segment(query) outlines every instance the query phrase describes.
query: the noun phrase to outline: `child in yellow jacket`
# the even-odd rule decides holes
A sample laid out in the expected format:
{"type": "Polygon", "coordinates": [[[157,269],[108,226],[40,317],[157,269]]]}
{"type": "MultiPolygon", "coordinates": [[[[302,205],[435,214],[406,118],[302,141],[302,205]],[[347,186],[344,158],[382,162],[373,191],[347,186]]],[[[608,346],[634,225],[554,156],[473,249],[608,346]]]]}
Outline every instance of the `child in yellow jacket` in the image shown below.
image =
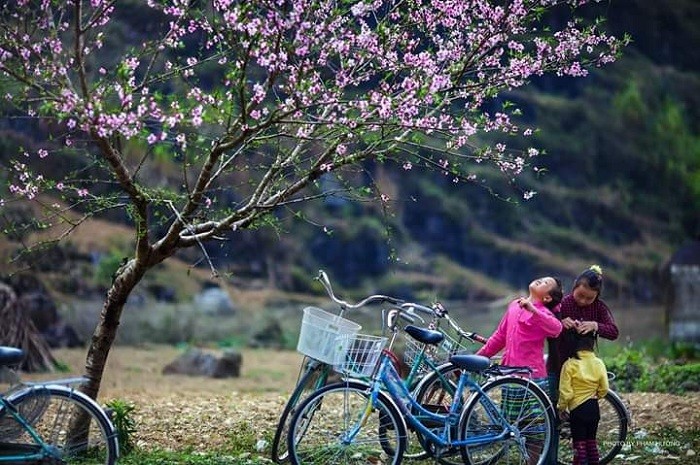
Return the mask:
{"type": "Polygon", "coordinates": [[[596,337],[594,333],[576,335],[576,355],[565,362],[562,367],[560,379],[558,409],[564,416],[568,415],[571,427],[574,457],[573,465],[599,465],[599,454],[596,440],[596,436],[600,415],[598,400],[607,394],[609,387],[606,367],[604,363],[594,352],[596,337]]]}

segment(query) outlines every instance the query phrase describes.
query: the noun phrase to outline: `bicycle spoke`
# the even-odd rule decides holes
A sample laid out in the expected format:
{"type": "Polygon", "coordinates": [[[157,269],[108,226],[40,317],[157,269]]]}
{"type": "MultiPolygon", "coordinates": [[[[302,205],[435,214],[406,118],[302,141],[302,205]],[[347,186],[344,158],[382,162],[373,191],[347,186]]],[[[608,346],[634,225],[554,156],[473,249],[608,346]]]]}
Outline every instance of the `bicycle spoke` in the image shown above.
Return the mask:
{"type": "Polygon", "coordinates": [[[403,453],[405,441],[405,431],[396,411],[389,405],[379,400],[373,407],[368,409],[368,394],[364,385],[336,384],[320,390],[301,405],[290,426],[290,458],[293,463],[313,464],[398,463],[403,453]]]}
{"type": "Polygon", "coordinates": [[[481,437],[493,439],[489,443],[475,446],[466,446],[463,450],[465,462],[480,465],[502,464],[506,465],[527,464],[543,464],[551,441],[553,419],[549,407],[549,401],[544,395],[538,394],[524,380],[516,378],[501,378],[484,386],[484,392],[488,399],[481,395],[469,403],[463,422],[463,437],[470,438],[481,437]],[[501,416],[492,411],[494,405],[501,416]],[[502,424],[501,417],[507,421],[507,425],[502,424]],[[495,439],[499,434],[502,439],[495,439]]]}

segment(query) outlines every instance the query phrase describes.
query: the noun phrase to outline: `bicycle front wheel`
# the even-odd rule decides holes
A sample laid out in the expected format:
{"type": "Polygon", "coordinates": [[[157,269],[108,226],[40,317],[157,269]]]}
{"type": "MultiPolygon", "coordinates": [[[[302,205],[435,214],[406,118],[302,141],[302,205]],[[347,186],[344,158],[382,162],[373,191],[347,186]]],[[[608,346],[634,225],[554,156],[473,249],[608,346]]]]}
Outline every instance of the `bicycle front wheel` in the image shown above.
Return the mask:
{"type": "Polygon", "coordinates": [[[300,404],[308,395],[326,385],[331,366],[315,360],[310,360],[305,364],[304,372],[301,377],[285,406],[279,419],[271,447],[271,459],[279,464],[288,461],[287,437],[290,423],[296,409],[300,404]]]}
{"type": "Polygon", "coordinates": [[[460,440],[467,440],[479,437],[488,442],[461,448],[464,463],[474,465],[543,465],[552,442],[555,420],[553,407],[545,392],[533,382],[517,377],[506,377],[493,380],[482,386],[483,394],[479,393],[470,398],[460,419],[460,440]],[[509,426],[508,434],[501,434],[507,431],[500,419],[504,419],[509,426]]]}
{"type": "Polygon", "coordinates": [[[107,415],[99,405],[83,393],[62,385],[30,386],[11,395],[8,399],[17,409],[40,438],[40,443],[30,436],[28,432],[18,424],[13,427],[14,431],[12,442],[17,445],[31,447],[42,446],[46,453],[45,462],[66,465],[112,465],[116,463],[118,455],[118,442],[117,435],[107,415]]]}
{"type": "MultiPolygon", "coordinates": [[[[605,397],[599,399],[600,419],[596,436],[598,447],[600,465],[608,464],[620,451],[627,437],[629,421],[629,414],[621,398],[614,391],[609,391],[605,397]]],[[[573,455],[571,432],[568,423],[560,428],[559,435],[558,463],[564,465],[572,463],[573,455]]]]}
{"type": "Polygon", "coordinates": [[[312,394],[300,405],[291,421],[288,437],[289,460],[295,465],[320,464],[400,464],[406,443],[406,428],[400,413],[395,405],[386,394],[380,392],[376,400],[372,402],[370,388],[367,384],[355,381],[350,381],[328,385],[312,394]]]}

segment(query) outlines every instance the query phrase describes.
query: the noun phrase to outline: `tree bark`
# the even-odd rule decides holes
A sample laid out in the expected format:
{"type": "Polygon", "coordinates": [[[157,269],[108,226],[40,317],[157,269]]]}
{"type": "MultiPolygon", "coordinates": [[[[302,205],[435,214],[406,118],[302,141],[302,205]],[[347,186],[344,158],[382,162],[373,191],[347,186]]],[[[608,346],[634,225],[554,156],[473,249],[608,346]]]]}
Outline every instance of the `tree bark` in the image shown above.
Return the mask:
{"type": "Polygon", "coordinates": [[[81,387],[81,391],[95,400],[99,391],[109,352],[115,339],[123,308],[131,292],[143,277],[148,268],[138,264],[133,258],[117,271],[115,278],[106,296],[102,311],[87,353],[85,369],[85,376],[87,380],[81,387]]]}

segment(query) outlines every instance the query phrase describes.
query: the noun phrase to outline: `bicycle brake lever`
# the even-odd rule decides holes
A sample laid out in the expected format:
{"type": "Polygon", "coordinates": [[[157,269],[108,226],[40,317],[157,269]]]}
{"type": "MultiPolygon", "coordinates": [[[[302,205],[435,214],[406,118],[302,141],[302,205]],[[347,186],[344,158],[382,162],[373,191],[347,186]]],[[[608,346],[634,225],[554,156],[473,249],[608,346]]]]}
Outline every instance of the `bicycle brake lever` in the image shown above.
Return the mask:
{"type": "Polygon", "coordinates": [[[435,313],[439,318],[443,318],[448,313],[444,306],[439,302],[434,302],[431,307],[435,313]]]}

